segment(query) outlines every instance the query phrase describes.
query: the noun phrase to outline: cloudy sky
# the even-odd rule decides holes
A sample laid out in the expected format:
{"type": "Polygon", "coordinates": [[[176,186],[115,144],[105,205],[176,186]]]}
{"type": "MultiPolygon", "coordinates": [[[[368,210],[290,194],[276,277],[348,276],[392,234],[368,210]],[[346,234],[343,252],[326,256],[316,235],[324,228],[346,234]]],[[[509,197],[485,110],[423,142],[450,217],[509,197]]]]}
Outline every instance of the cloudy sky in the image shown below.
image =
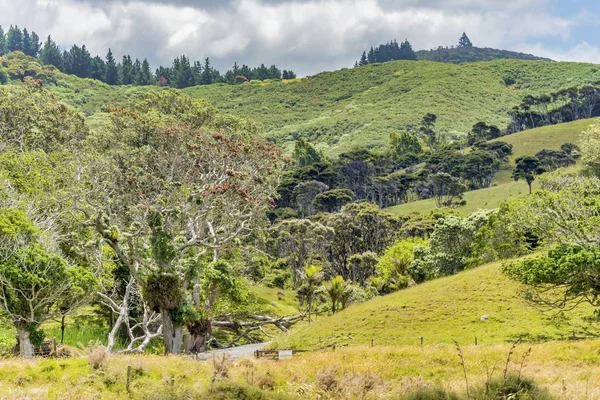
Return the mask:
{"type": "Polygon", "coordinates": [[[6,31],[10,23],[36,31],[42,38],[50,34],[63,47],[84,43],[93,54],[105,55],[109,46],[118,57],[126,53],[141,59],[147,57],[153,66],[166,65],[177,55],[186,54],[199,61],[208,55],[218,68],[227,69],[235,61],[252,65],[263,63],[293,70],[302,75],[352,66],[364,48],[395,38],[401,40],[407,37],[416,49],[455,44],[462,32],[466,30],[475,46],[501,48],[526,52],[559,60],[600,62],[600,7],[598,0],[219,0],[177,0],[171,1],[149,0],[0,0],[0,23],[6,31]]]}

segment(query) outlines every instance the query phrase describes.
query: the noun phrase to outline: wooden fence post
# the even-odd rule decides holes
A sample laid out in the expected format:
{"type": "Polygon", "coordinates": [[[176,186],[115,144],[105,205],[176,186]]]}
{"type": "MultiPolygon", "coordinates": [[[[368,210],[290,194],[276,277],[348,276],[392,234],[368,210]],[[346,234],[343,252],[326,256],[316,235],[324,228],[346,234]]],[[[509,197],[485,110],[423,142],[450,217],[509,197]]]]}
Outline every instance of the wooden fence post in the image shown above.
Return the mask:
{"type": "Polygon", "coordinates": [[[126,386],[126,390],[129,396],[131,394],[130,387],[131,382],[132,368],[130,364],[127,368],[127,373],[126,386]]]}

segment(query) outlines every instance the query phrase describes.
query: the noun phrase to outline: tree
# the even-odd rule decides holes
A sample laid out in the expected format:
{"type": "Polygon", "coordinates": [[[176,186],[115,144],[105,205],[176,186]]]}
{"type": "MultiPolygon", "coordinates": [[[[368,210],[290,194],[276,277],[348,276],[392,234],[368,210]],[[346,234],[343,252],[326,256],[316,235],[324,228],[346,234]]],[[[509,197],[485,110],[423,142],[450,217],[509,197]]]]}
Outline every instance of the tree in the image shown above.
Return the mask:
{"type": "Polygon", "coordinates": [[[0,56],[1,56],[7,53],[6,42],[6,37],[3,29],[1,25],[0,26],[0,56]]]}
{"type": "Polygon", "coordinates": [[[521,180],[525,180],[528,185],[530,195],[532,192],[532,184],[536,176],[541,174],[545,172],[545,171],[540,161],[537,157],[527,156],[516,158],[516,166],[512,173],[512,176],[515,181],[521,180]]]}
{"type": "Polygon", "coordinates": [[[368,64],[369,63],[367,57],[367,55],[365,51],[363,51],[359,62],[359,66],[364,66],[368,64]]]}
{"type": "Polygon", "coordinates": [[[142,63],[141,62],[141,67],[137,74],[135,78],[135,84],[139,86],[144,86],[153,84],[152,79],[152,74],[151,72],[149,63],[147,59],[144,59],[142,63]]]}
{"type": "Polygon", "coordinates": [[[600,278],[600,249],[596,246],[573,246],[561,245],[543,256],[506,264],[503,269],[508,275],[524,284],[529,285],[534,289],[535,296],[531,296],[532,300],[553,308],[562,309],[571,309],[584,302],[588,303],[597,308],[600,304],[600,290],[597,283],[600,278]]]}
{"type": "Polygon", "coordinates": [[[439,139],[436,134],[434,128],[435,130],[435,124],[437,120],[437,115],[429,113],[422,118],[420,125],[420,132],[426,137],[428,146],[429,146],[431,151],[437,150],[439,143],[439,139]]]}
{"type": "Polygon", "coordinates": [[[63,66],[67,73],[75,75],[82,78],[86,78],[90,76],[91,70],[92,59],[90,54],[85,45],[81,47],[74,45],[69,51],[63,55],[63,66]]]}
{"type": "Polygon", "coordinates": [[[43,63],[47,65],[52,65],[58,68],[62,68],[62,56],[59,48],[51,37],[52,36],[48,36],[47,41],[45,42],[41,52],[41,56],[40,57],[43,63]]]}
{"type": "Polygon", "coordinates": [[[597,176],[600,176],[600,123],[595,123],[588,128],[582,135],[581,148],[581,158],[586,168],[597,176]]]}
{"type": "Polygon", "coordinates": [[[122,61],[120,72],[121,72],[120,76],[120,80],[121,84],[125,85],[129,85],[133,84],[134,79],[135,75],[133,63],[130,55],[124,55],[122,61]]]}
{"type": "Polygon", "coordinates": [[[537,152],[535,156],[539,159],[541,165],[545,172],[549,172],[554,170],[572,165],[576,163],[575,159],[564,151],[562,150],[556,150],[544,149],[537,152]]]}
{"type": "Polygon", "coordinates": [[[116,85],[119,79],[118,72],[118,68],[116,63],[112,52],[110,47],[106,56],[105,71],[104,83],[105,82],[110,85],[116,85]]]}
{"type": "Polygon", "coordinates": [[[331,302],[331,310],[334,315],[338,310],[337,305],[340,304],[342,309],[344,308],[345,302],[343,299],[350,296],[354,289],[351,284],[345,281],[342,276],[337,276],[332,278],[329,282],[325,284],[325,290],[331,302]]]}
{"type": "Polygon", "coordinates": [[[411,238],[397,241],[393,246],[389,247],[379,259],[375,268],[376,274],[371,280],[378,288],[379,294],[387,294],[408,287],[412,282],[416,282],[419,277],[413,277],[410,270],[413,259],[413,251],[416,245],[427,246],[427,241],[420,238],[411,238]]]}
{"type": "Polygon", "coordinates": [[[421,143],[416,135],[407,132],[403,132],[399,134],[393,133],[390,136],[390,146],[393,152],[395,157],[404,156],[408,154],[413,154],[417,155],[422,152],[422,148],[421,143]]]}
{"type": "Polygon", "coordinates": [[[328,190],[330,188],[321,182],[313,180],[314,181],[303,182],[299,183],[293,190],[293,195],[295,199],[296,208],[299,213],[304,216],[309,216],[315,213],[314,212],[313,201],[317,195],[328,190]]]}
{"type": "Polygon", "coordinates": [[[322,290],[321,284],[324,277],[321,266],[312,265],[305,268],[304,271],[303,283],[298,292],[298,294],[304,297],[308,314],[308,322],[311,323],[311,316],[314,310],[315,301],[317,296],[322,290]]]}
{"type": "Polygon", "coordinates": [[[25,28],[24,27],[22,34],[22,44],[21,51],[26,55],[36,57],[32,53],[31,38],[29,33],[27,29],[25,28]]]}
{"type": "Polygon", "coordinates": [[[89,76],[90,78],[102,81],[104,79],[105,75],[105,64],[103,60],[98,56],[96,56],[91,60],[90,74],[89,76]]]}
{"type": "Polygon", "coordinates": [[[6,44],[7,52],[22,51],[23,47],[23,34],[21,30],[16,26],[11,25],[7,33],[6,38],[6,44]]]}
{"type": "Polygon", "coordinates": [[[33,343],[39,345],[40,325],[48,319],[68,313],[89,299],[95,284],[95,277],[84,268],[70,265],[59,255],[44,248],[52,238],[41,238],[45,234],[29,220],[21,210],[2,208],[0,212],[0,304],[6,316],[17,330],[21,357],[32,358],[34,354],[33,343]]]}
{"type": "Polygon", "coordinates": [[[210,62],[210,58],[209,60],[208,56],[205,60],[204,66],[202,71],[201,80],[201,84],[206,85],[213,83],[213,69],[210,62]]]}
{"type": "Polygon", "coordinates": [[[302,139],[298,139],[295,143],[294,149],[292,155],[292,157],[296,162],[299,167],[303,167],[318,163],[323,161],[323,157],[321,153],[316,150],[311,144],[302,139]]]}
{"type": "Polygon", "coordinates": [[[450,207],[456,200],[461,199],[463,194],[467,189],[460,179],[454,177],[447,173],[439,172],[430,177],[429,182],[438,207],[450,207]]]}
{"type": "Polygon", "coordinates": [[[331,213],[339,211],[344,205],[351,203],[354,199],[354,194],[351,190],[345,189],[334,189],[332,190],[328,190],[320,193],[313,199],[312,205],[317,212],[326,212],[331,213]]]}
{"type": "Polygon", "coordinates": [[[41,44],[42,46],[39,36],[35,33],[37,32],[32,32],[30,38],[29,44],[30,50],[30,54],[28,54],[32,57],[39,57],[41,50],[41,44]]]}
{"type": "Polygon", "coordinates": [[[467,35],[463,31],[463,33],[460,39],[459,38],[458,47],[461,48],[469,48],[473,47],[473,45],[467,35]]]}
{"type": "MultiPolygon", "coordinates": [[[[271,205],[272,197],[275,193],[276,177],[282,165],[280,154],[273,146],[255,139],[256,127],[249,121],[222,116],[206,102],[193,99],[175,90],[142,93],[124,108],[110,108],[111,125],[97,134],[90,143],[98,156],[90,164],[82,167],[82,187],[90,187],[90,191],[81,193],[78,204],[87,205],[84,211],[100,239],[112,249],[118,259],[144,290],[144,299],[161,315],[166,353],[181,353],[184,326],[194,326],[204,316],[211,314],[210,304],[203,301],[202,271],[207,257],[217,263],[223,251],[252,233],[271,205]]],[[[209,323],[191,332],[193,344],[208,334],[209,323]]]]}
{"type": "Polygon", "coordinates": [[[355,282],[362,286],[364,286],[366,282],[375,272],[375,267],[378,261],[377,254],[371,251],[368,251],[361,254],[354,254],[349,257],[347,268],[349,272],[349,279],[353,282],[355,282]]]}

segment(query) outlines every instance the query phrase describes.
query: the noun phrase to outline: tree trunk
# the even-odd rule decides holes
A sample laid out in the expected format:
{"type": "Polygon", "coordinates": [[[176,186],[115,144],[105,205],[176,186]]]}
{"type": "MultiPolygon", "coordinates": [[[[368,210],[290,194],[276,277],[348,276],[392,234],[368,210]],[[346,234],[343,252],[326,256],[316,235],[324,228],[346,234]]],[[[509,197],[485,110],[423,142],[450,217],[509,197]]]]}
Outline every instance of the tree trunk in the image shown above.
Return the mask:
{"type": "Polygon", "coordinates": [[[20,356],[26,359],[34,359],[34,348],[31,342],[30,337],[30,332],[25,329],[18,329],[19,346],[20,356]]]}
{"type": "Polygon", "coordinates": [[[175,326],[171,317],[170,310],[164,309],[160,309],[163,323],[163,339],[165,347],[165,354],[179,354],[181,353],[183,337],[183,326],[175,326]]]}
{"type": "Polygon", "coordinates": [[[192,354],[204,352],[206,349],[206,344],[210,335],[212,331],[210,321],[200,321],[195,323],[191,326],[188,326],[188,330],[190,335],[190,339],[186,346],[186,353],[192,353],[192,354]]]}

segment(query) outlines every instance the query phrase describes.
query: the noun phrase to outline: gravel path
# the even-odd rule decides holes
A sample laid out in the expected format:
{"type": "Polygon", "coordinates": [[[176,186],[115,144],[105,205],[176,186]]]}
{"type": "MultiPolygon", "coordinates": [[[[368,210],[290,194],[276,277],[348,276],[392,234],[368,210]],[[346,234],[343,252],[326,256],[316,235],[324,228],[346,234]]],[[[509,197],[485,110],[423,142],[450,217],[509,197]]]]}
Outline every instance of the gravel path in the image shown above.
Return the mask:
{"type": "Polygon", "coordinates": [[[199,354],[198,356],[200,360],[208,360],[213,358],[213,354],[220,355],[225,354],[229,354],[232,359],[236,360],[242,357],[252,356],[256,350],[261,350],[271,343],[269,341],[264,343],[254,344],[239,346],[231,348],[206,352],[199,354]]]}

